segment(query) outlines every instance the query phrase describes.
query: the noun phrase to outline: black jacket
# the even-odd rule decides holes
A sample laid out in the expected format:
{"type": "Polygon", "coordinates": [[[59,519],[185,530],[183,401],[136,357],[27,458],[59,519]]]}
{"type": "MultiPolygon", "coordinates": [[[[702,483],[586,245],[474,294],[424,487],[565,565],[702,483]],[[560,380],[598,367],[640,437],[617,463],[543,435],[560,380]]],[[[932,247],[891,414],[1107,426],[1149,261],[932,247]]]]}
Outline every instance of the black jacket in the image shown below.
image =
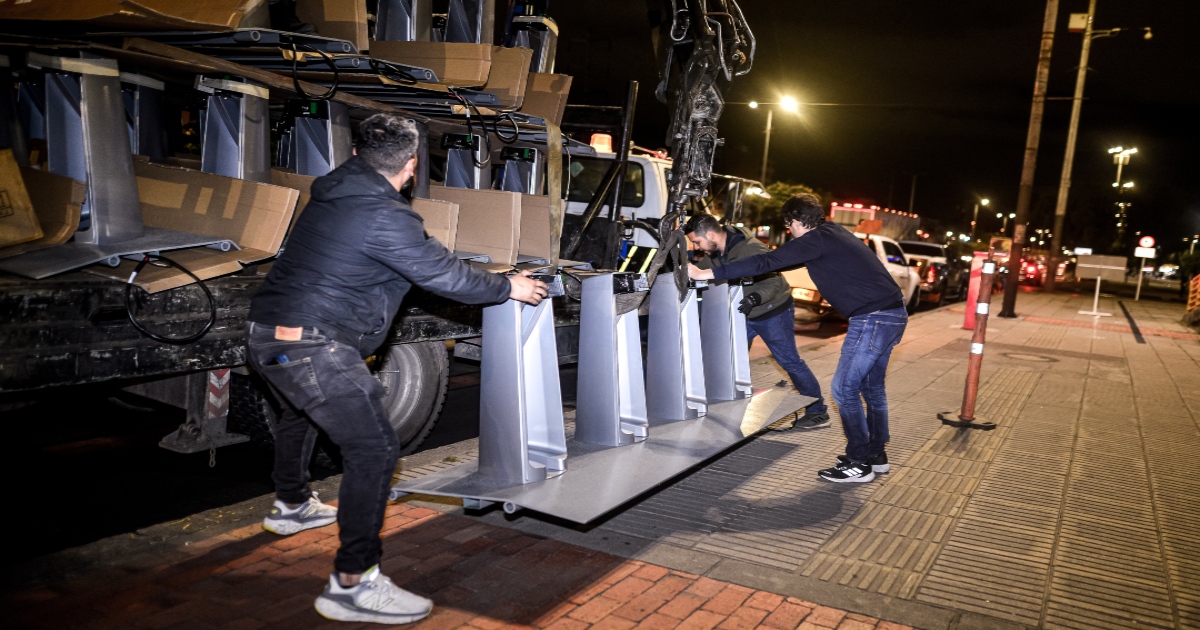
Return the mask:
{"type": "Polygon", "coordinates": [[[313,181],[312,196],[289,237],[285,249],[265,279],[264,285],[252,300],[248,320],[267,325],[296,327],[313,326],[332,333],[334,340],[356,347],[365,358],[383,343],[404,296],[413,284],[434,293],[468,304],[495,304],[507,300],[511,287],[505,277],[471,268],[425,232],[422,219],[388,181],[368,164],[355,156],[327,175],[313,181]]]}
{"type": "Polygon", "coordinates": [[[904,305],[903,295],[897,284],[875,254],[860,240],[844,227],[828,221],[798,238],[789,241],[773,251],[714,268],[714,280],[755,276],[771,271],[806,266],[814,284],[831,306],[846,317],[855,316],[904,305]]]}
{"type": "MultiPolygon", "coordinates": [[[[771,273],[754,278],[754,283],[744,288],[744,295],[758,293],[762,302],[750,311],[747,318],[753,321],[764,320],[776,316],[784,310],[791,308],[793,304],[790,287],[785,279],[777,273],[771,273]]],[[[757,240],[747,229],[725,226],[724,230],[726,235],[725,250],[719,254],[702,256],[696,264],[701,270],[720,266],[748,258],[769,251],[766,245],[757,240]]]]}

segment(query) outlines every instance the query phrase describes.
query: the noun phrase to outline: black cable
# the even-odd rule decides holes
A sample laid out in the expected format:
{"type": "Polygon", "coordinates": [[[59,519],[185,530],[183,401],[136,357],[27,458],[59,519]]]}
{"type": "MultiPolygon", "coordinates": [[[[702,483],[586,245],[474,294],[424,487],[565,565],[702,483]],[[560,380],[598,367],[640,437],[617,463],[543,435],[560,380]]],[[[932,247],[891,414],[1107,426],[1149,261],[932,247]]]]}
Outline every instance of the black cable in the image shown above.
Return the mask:
{"type": "Polygon", "coordinates": [[[374,72],[384,78],[401,83],[410,84],[419,82],[418,78],[394,65],[372,57],[367,59],[369,64],[374,72]]]}
{"type": "Polygon", "coordinates": [[[474,151],[472,151],[472,162],[477,168],[482,168],[490,164],[491,154],[491,150],[490,135],[488,131],[486,121],[483,117],[478,107],[473,105],[469,100],[457,92],[453,87],[448,88],[448,93],[457,100],[466,109],[466,120],[468,135],[474,137],[474,129],[471,117],[471,109],[474,107],[476,114],[479,118],[482,130],[483,144],[485,157],[481,162],[477,157],[474,151]]]}
{"type": "Polygon", "coordinates": [[[294,88],[298,95],[305,99],[312,101],[324,101],[331,100],[336,94],[340,85],[340,74],[335,61],[329,53],[304,43],[299,43],[289,37],[289,41],[293,54],[291,75],[294,88]],[[333,74],[332,84],[324,94],[316,95],[310,95],[301,87],[298,75],[298,63],[300,55],[299,48],[318,54],[331,70],[333,74]]]}
{"type": "Polygon", "coordinates": [[[511,144],[519,139],[520,128],[517,122],[510,112],[505,112],[500,115],[493,125],[493,131],[504,144],[511,144]],[[506,136],[500,132],[500,121],[507,119],[514,129],[512,136],[506,136]]]}
{"type": "Polygon", "coordinates": [[[160,255],[154,257],[144,253],[142,258],[129,278],[125,290],[125,305],[130,323],[142,334],[154,340],[164,343],[180,345],[190,344],[204,337],[216,322],[217,316],[217,309],[214,297],[210,290],[203,281],[192,272],[173,260],[160,255]],[[193,279],[201,288],[207,297],[210,308],[209,320],[199,332],[185,337],[166,337],[152,332],[139,323],[134,315],[131,303],[131,298],[134,279],[153,258],[166,263],[182,271],[193,279]]]}

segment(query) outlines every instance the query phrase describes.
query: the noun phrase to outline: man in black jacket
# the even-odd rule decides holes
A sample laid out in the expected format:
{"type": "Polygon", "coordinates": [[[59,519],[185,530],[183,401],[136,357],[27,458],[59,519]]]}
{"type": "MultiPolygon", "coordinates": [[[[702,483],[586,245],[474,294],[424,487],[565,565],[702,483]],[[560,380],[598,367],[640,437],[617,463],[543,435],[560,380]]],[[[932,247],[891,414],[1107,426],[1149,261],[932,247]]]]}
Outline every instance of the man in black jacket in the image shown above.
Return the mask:
{"type": "Polygon", "coordinates": [[[545,284],[519,274],[508,278],[471,268],[425,233],[422,220],[399,192],[414,174],[418,134],[412,120],[380,113],[361,122],[356,156],[312,184],[312,197],[289,237],[287,246],[251,303],[246,330],[250,363],[280,398],[282,412],[274,434],[276,453],[274,476],[278,497],[264,523],[264,529],[285,535],[338,521],[341,541],[329,582],[315,605],[321,615],[336,620],[407,624],[429,614],[433,602],[401,589],[379,572],[382,527],[389,485],[401,447],[381,403],[384,392],[363,361],[383,343],[404,296],[412,285],[467,304],[490,304],[512,299],[535,304],[547,296],[545,284]],[[319,426],[341,450],[344,467],[337,509],[321,503],[308,486],[308,465],[319,426]]]}
{"type": "Polygon", "coordinates": [[[698,280],[750,277],[773,271],[805,265],[818,289],[831,306],[850,320],[831,388],[832,397],[837,403],[847,441],[846,455],[834,467],[819,471],[819,477],[830,482],[870,482],[878,474],[890,471],[885,450],[889,438],[887,402],[884,381],[892,349],[898,344],[908,323],[903,296],[898,286],[876,256],[853,234],[841,226],[826,221],[820,199],[810,194],[799,194],[790,198],[782,208],[783,219],[794,238],[773,251],[704,271],[690,265],[689,276],[698,280]]]}
{"type": "MultiPolygon", "coordinates": [[[[817,399],[805,409],[805,415],[794,422],[793,428],[810,430],[830,426],[830,421],[818,381],[797,351],[794,328],[794,305],[789,284],[777,273],[770,273],[754,278],[754,282],[743,289],[744,295],[738,309],[746,316],[748,340],[751,344],[756,336],[760,336],[780,366],[786,372],[799,394],[817,399]]],[[[721,225],[714,216],[703,212],[695,214],[685,225],[683,230],[697,251],[706,254],[695,263],[701,269],[709,269],[735,262],[769,251],[767,247],[744,229],[721,225]]]]}

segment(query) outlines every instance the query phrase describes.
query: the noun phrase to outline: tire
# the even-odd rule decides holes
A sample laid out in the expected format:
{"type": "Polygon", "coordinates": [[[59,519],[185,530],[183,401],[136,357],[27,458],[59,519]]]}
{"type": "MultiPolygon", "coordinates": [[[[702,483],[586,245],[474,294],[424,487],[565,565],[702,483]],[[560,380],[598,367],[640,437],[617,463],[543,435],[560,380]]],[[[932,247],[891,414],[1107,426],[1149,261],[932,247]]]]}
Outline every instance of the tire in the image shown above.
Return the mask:
{"type": "MultiPolygon", "coordinates": [[[[414,452],[431,432],[440,414],[448,388],[449,360],[444,343],[440,341],[388,346],[381,355],[375,374],[385,389],[383,406],[401,444],[401,456],[414,452]]],[[[232,378],[229,422],[230,430],[251,436],[253,442],[273,449],[274,443],[274,430],[277,425],[279,410],[266,385],[257,374],[247,376],[234,373],[232,378]]],[[[314,453],[314,464],[340,471],[341,458],[336,446],[322,433],[314,453]]]]}
{"type": "Polygon", "coordinates": [[[908,314],[910,315],[914,314],[918,307],[920,302],[920,293],[919,288],[914,288],[912,296],[908,301],[905,308],[908,314]]]}
{"type": "Polygon", "coordinates": [[[938,297],[936,301],[934,301],[934,308],[939,308],[945,305],[947,301],[948,281],[949,280],[945,279],[942,282],[938,291],[938,297]]]}

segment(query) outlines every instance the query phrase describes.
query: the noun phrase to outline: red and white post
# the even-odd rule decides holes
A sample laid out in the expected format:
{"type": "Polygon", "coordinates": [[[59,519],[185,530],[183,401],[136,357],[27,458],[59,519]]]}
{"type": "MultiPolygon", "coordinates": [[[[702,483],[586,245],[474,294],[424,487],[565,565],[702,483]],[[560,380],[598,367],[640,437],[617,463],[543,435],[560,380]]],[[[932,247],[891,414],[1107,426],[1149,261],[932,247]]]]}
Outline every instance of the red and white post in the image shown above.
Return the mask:
{"type": "Polygon", "coordinates": [[[978,292],[973,311],[974,318],[973,329],[962,408],[955,419],[953,411],[942,412],[937,415],[944,425],[992,431],[996,426],[993,422],[981,422],[974,416],[989,313],[994,279],[997,268],[990,251],[987,259],[983,261],[979,277],[978,292]]]}

